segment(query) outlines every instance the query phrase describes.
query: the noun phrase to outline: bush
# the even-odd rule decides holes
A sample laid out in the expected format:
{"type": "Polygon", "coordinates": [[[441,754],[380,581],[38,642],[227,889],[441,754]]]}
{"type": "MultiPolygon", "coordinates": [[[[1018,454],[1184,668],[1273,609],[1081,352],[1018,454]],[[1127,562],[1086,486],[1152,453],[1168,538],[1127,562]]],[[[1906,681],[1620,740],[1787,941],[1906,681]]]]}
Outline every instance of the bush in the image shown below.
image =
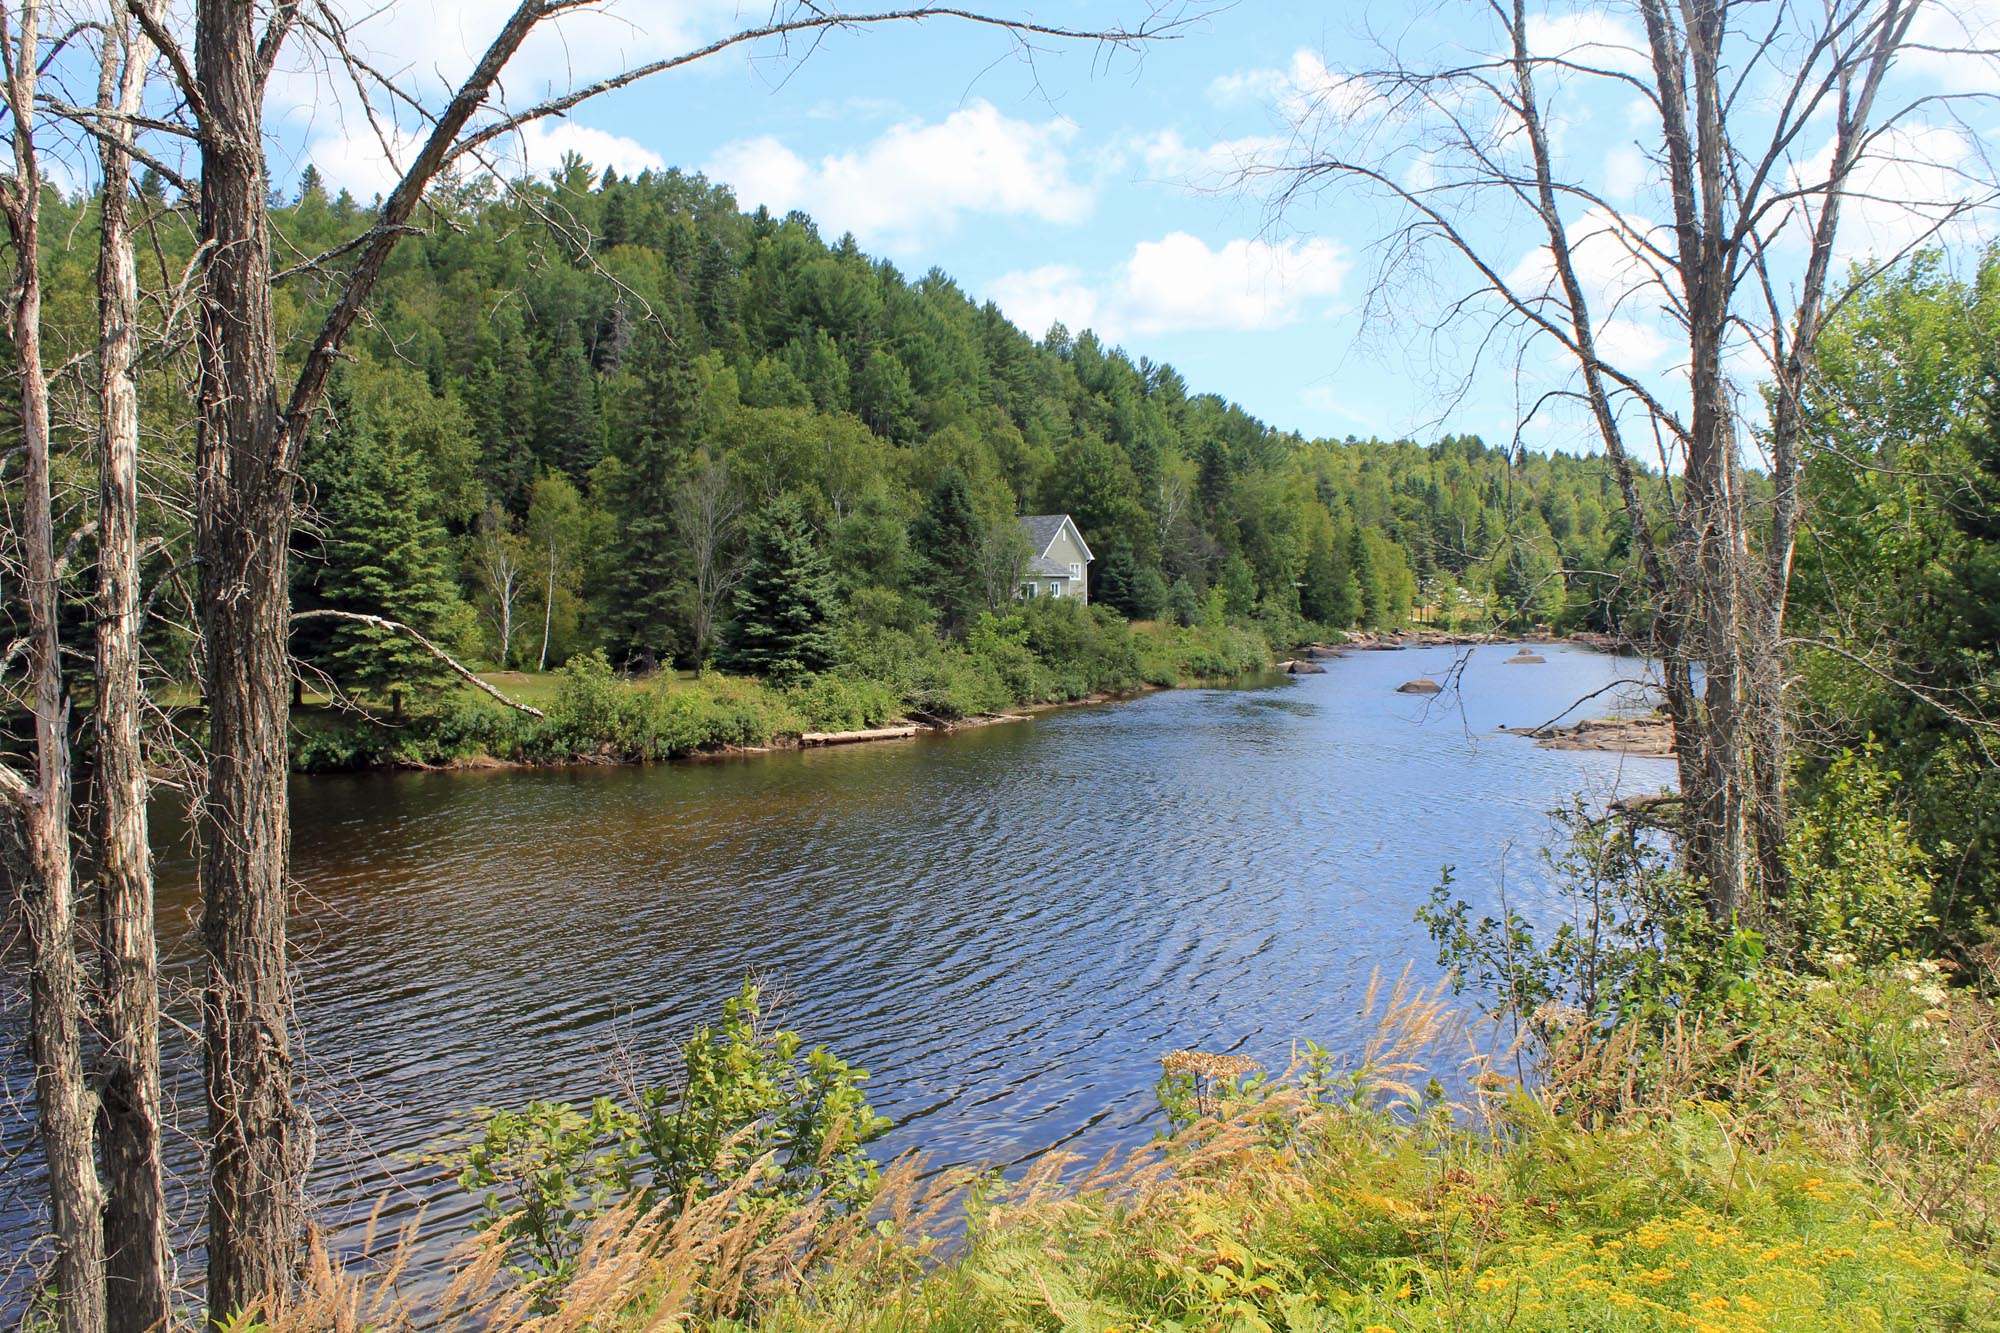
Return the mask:
{"type": "Polygon", "coordinates": [[[1649,1030],[1744,997],[1753,986],[1763,960],[1763,938],[1751,930],[1710,920],[1700,887],[1676,867],[1666,847],[1631,822],[1592,820],[1580,800],[1554,815],[1555,847],[1544,854],[1559,907],[1554,931],[1544,931],[1503,903],[1502,916],[1474,918],[1470,905],[1453,897],[1451,867],[1415,918],[1426,926],[1457,989],[1484,991],[1491,1011],[1509,1014],[1544,1037],[1565,1024],[1558,1016],[1574,1006],[1584,1019],[1604,1029],[1634,1022],[1649,1030]]]}
{"type": "Polygon", "coordinates": [[[890,1123],[873,1112],[860,1088],[868,1076],[820,1047],[805,1049],[799,1034],[767,1025],[756,985],[746,981],[738,995],[724,1004],[720,1023],[701,1025],[680,1048],[682,1071],[678,1079],[640,1090],[626,1101],[600,1097],[587,1107],[565,1102],[533,1102],[518,1110],[482,1110],[473,1144],[455,1163],[459,1186],[481,1197],[480,1229],[498,1233],[514,1275],[539,1287],[537,1305],[544,1312],[557,1308],[562,1289],[574,1274],[587,1229],[615,1208],[628,1207],[636,1218],[663,1209],[674,1212],[726,1191],[734,1194],[737,1209],[768,1208],[776,1220],[810,1202],[822,1224],[868,1205],[880,1170],[864,1150],[890,1123]]]}
{"type": "Polygon", "coordinates": [[[855,731],[880,727],[900,714],[902,703],[900,692],[891,683],[848,675],[830,673],[811,677],[786,691],[786,700],[808,729],[823,731],[855,731]]]}
{"type": "Polygon", "coordinates": [[[618,740],[620,703],[619,690],[602,648],[574,656],[561,668],[555,697],[548,709],[541,736],[543,746],[567,754],[587,753],[618,740]]]}
{"type": "Polygon", "coordinates": [[[1872,748],[1864,753],[1843,752],[1813,786],[1812,800],[1797,807],[1788,831],[1785,859],[1792,883],[1789,901],[1790,944],[1809,960],[1841,955],[1867,964],[1907,950],[1938,921],[1931,911],[1933,895],[1928,856],[1893,803],[1900,776],[1879,767],[1880,751],[1872,748]]]}

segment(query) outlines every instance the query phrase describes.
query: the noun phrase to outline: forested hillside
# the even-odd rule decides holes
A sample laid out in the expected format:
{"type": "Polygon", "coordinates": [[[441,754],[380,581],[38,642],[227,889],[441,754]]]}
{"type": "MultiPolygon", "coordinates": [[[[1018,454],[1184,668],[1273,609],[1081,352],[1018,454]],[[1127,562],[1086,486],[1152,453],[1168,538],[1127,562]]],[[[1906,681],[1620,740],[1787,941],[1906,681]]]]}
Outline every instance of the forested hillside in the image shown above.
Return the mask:
{"type": "MultiPolygon", "coordinates": [[[[572,159],[549,180],[506,190],[478,180],[440,191],[426,232],[400,246],[308,453],[294,542],[296,603],[393,617],[485,666],[552,667],[596,647],[618,668],[723,663],[752,539],[785,496],[833,580],[825,611],[845,626],[843,661],[866,633],[964,635],[981,611],[1005,607],[1025,556],[1011,522],[1018,513],[1070,512],[1094,548],[1093,599],[1136,619],[1259,625],[1274,640],[1320,628],[1430,621],[1611,627],[1625,608],[1616,590],[1627,559],[1623,519],[1599,460],[1509,453],[1464,436],[1431,443],[1303,440],[1187,385],[1175,370],[1057,326],[1038,341],[934,270],[914,280],[797,215],[742,214],[727,190],[674,171],[624,179],[572,159]]],[[[372,213],[307,170],[295,200],[276,212],[285,324],[306,329],[323,282],[372,213]]],[[[435,678],[428,655],[381,628],[325,619],[301,623],[295,646],[334,685],[397,700],[435,678]]],[[[51,222],[52,320],[82,347],[90,334],[88,204],[71,204],[51,222]]],[[[148,284],[163,293],[185,266],[190,220],[149,183],[148,284]]],[[[150,406],[168,496],[188,405],[156,375],[150,406]]],[[[174,506],[162,504],[150,579],[175,563],[174,506]]]]}

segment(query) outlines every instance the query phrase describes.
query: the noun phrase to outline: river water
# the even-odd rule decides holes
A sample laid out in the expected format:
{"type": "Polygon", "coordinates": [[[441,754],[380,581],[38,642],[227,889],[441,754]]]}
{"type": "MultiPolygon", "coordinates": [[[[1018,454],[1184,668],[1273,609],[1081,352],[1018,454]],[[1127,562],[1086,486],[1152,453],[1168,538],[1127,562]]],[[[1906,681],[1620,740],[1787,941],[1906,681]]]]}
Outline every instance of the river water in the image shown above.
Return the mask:
{"type": "MultiPolygon", "coordinates": [[[[1236,688],[1171,691],[946,736],[695,764],[312,778],[293,787],[303,1069],[320,1129],[314,1193],[337,1236],[387,1196],[391,1215],[430,1201],[433,1228],[465,1209],[412,1159],[460,1126],[466,1108],[608,1092],[620,1067],[663,1073],[678,1040],[754,972],[783,997],[781,1020],[871,1071],[871,1100],[894,1123],[880,1156],[918,1148],[941,1162],[1010,1163],[1059,1144],[1091,1152],[1151,1136],[1158,1057],[1176,1046],[1245,1053],[1281,1068],[1294,1037],[1347,1052],[1365,1035],[1357,1012],[1373,971],[1436,976],[1435,952],[1413,913],[1450,865],[1461,897],[1493,907],[1503,878],[1515,910],[1549,910],[1536,853],[1549,834],[1545,813],[1579,791],[1595,801],[1670,785],[1671,762],[1539,749],[1495,728],[1549,721],[1582,695],[1644,670],[1638,661],[1549,646],[1546,666],[1505,665],[1511,647],[1473,650],[1459,690],[1433,700],[1394,692],[1409,677],[1446,677],[1454,650],[1363,651],[1313,675],[1236,688]]],[[[38,1222],[16,966],[0,1008],[8,1040],[0,1075],[0,1255],[26,1255],[38,1222]]],[[[161,929],[177,1011],[197,978],[191,867],[172,829],[163,827],[161,929]]],[[[178,1175],[192,1182],[201,1104],[185,1038],[169,1036],[183,1126],[169,1147],[178,1175]]],[[[0,1312],[20,1297],[22,1272],[0,1257],[0,1312]]],[[[1580,714],[1601,715],[1622,693],[1614,689],[1580,714]]]]}

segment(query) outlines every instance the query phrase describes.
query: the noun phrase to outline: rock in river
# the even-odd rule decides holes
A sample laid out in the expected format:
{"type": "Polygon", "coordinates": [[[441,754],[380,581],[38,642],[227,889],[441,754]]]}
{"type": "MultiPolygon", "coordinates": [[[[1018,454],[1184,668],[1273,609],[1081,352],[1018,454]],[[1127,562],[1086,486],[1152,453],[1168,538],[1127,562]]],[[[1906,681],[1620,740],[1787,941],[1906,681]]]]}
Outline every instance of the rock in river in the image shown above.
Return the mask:
{"type": "Polygon", "coordinates": [[[1435,695],[1441,692],[1442,688],[1437,681],[1427,678],[1419,678],[1407,682],[1397,688],[1397,692],[1409,694],[1435,695]]]}

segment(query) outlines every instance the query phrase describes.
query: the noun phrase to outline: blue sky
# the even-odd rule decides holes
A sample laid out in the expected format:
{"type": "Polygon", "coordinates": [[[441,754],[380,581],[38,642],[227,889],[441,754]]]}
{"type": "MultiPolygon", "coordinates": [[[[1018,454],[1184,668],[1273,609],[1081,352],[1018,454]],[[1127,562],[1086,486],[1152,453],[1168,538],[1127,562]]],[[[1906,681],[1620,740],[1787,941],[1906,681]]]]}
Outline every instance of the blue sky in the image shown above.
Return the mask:
{"type": "MultiPolygon", "coordinates": [[[[734,188],[743,204],[807,210],[830,239],[844,231],[914,275],[937,266],[1039,336],[1055,318],[1178,368],[1193,388],[1233,398],[1273,425],[1323,436],[1476,431],[1497,442],[1511,437],[1527,403],[1561,377],[1546,348],[1488,345],[1475,373],[1479,323],[1433,335],[1434,314],[1464,281],[1449,267],[1404,272],[1387,299],[1369,302],[1392,215],[1352,195],[1306,200],[1275,214],[1262,187],[1232,182],[1241,165],[1282,157],[1304,105],[1336,85],[1326,68],[1372,64],[1378,38],[1425,63],[1492,48],[1477,6],[1328,5],[1242,0],[1137,53],[1041,39],[1029,56],[1002,32],[946,21],[835,33],[803,60],[799,49],[739,48],[587,105],[510,143],[506,165],[544,170],[569,149],[604,167],[683,166],[734,188]]],[[[1602,181],[1617,218],[1592,267],[1623,354],[1648,371],[1672,379],[1672,333],[1649,308],[1619,235],[1642,235],[1663,212],[1630,93],[1605,83],[1552,91],[1562,154],[1602,181]]],[[[521,54],[508,80],[509,104],[700,43],[770,12],[735,0],[623,0],[607,14],[576,15],[521,54]]],[[[282,174],[310,159],[334,182],[371,195],[390,179],[378,138],[324,67],[301,55],[278,74],[271,100],[282,174]]],[[[462,71],[507,8],[493,0],[397,0],[358,29],[378,63],[434,90],[462,71]]],[[[1585,51],[1609,67],[1635,59],[1636,21],[1596,5],[1536,14],[1537,49],[1585,51]]],[[[1034,18],[1080,28],[1111,27],[1143,18],[1143,1],[1077,0],[1037,7],[1034,18]]],[[[1589,431],[1571,414],[1542,412],[1523,435],[1535,447],[1589,448],[1589,431]]],[[[1497,219],[1491,245],[1511,273],[1532,277],[1538,260],[1534,237],[1497,219]]],[[[1931,166],[1975,156],[1988,137],[1976,122],[1917,152],[1931,166]]],[[[1891,247],[1914,230],[1906,211],[1878,208],[1855,230],[1891,247]]],[[[1912,87],[1969,77],[1935,63],[1911,67],[1912,87]]],[[[1397,170],[1427,169],[1406,155],[1397,170]]]]}

